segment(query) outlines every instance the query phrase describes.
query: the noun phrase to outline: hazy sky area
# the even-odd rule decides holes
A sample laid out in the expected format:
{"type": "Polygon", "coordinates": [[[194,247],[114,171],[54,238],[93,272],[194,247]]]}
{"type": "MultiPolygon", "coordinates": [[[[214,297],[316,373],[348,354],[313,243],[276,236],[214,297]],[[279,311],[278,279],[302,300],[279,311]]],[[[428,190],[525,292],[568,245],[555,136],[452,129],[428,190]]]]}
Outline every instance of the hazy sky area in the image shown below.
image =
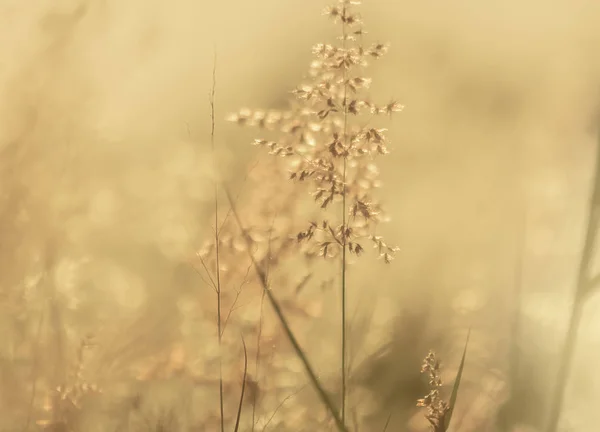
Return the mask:
{"type": "MultiPolygon", "coordinates": [[[[90,361],[91,375],[120,396],[120,366],[168,354],[209,375],[217,363],[202,360],[205,349],[216,346],[212,317],[200,314],[191,321],[184,311],[215,303],[214,292],[188,271],[175,290],[170,284],[203,243],[213,238],[213,179],[242,184],[261,152],[249,144],[262,133],[224,120],[240,108],[284,109],[292,91],[307,73],[313,44],[334,41],[338,29],[320,14],[327,0],[27,0],[0,0],[0,333],[7,346],[0,349],[0,431],[33,430],[43,403],[42,389],[61,384],[69,377],[79,340],[89,332],[99,340],[90,361]],[[211,150],[210,92],[215,72],[215,138],[219,167],[211,150]]],[[[368,68],[372,96],[384,103],[397,99],[406,108],[387,122],[391,154],[381,159],[382,199],[391,219],[380,231],[401,249],[390,266],[366,259],[352,268],[349,291],[350,310],[373,321],[360,356],[364,370],[381,367],[387,378],[364,385],[380,395],[370,424],[380,424],[399,397],[395,392],[431,348],[439,352],[451,383],[462,353],[467,327],[472,329],[471,349],[465,372],[460,431],[502,431],[480,419],[490,419],[518,386],[509,384],[511,347],[518,346],[520,391],[511,409],[517,419],[511,431],[544,431],[571,307],[587,224],[600,126],[600,2],[592,0],[416,1],[364,0],[361,9],[369,42],[390,42],[389,53],[368,68]],[[379,345],[390,343],[397,355],[381,364],[368,360],[379,345]],[[510,337],[516,315],[521,327],[516,341],[510,337]]],[[[561,432],[594,432],[600,423],[600,370],[600,297],[596,293],[586,304],[569,381],[561,432]]],[[[325,377],[339,368],[325,339],[338,331],[336,295],[328,293],[318,317],[297,324],[307,349],[325,377]]],[[[393,424],[396,430],[424,431],[422,418],[411,415],[393,424]]],[[[101,420],[78,420],[86,432],[112,430],[101,420]]],[[[248,292],[238,314],[244,326],[243,305],[258,305],[261,291],[248,292]]],[[[193,430],[191,420],[175,430],[193,430]]],[[[283,181],[270,179],[265,191],[283,181]]],[[[90,407],[89,419],[102,418],[90,407]]],[[[206,389],[211,404],[218,398],[206,389]]]]}

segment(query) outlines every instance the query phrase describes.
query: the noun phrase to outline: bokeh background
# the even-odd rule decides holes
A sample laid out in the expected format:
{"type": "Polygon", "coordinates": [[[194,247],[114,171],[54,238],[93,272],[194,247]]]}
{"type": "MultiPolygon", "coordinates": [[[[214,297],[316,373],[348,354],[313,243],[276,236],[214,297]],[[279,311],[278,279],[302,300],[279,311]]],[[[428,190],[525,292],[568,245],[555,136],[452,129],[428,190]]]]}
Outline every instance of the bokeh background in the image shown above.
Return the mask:
{"type": "MultiPolygon", "coordinates": [[[[36,430],[44,399],[44,390],[68,382],[81,338],[94,334],[90,379],[111,375],[110,393],[123,398],[134,385],[118,373],[126,364],[166,354],[168,361],[201,363],[204,351],[215,344],[214,323],[201,315],[192,323],[182,317],[194,298],[210,304],[215,296],[181,263],[213,235],[210,220],[214,177],[240,182],[259,153],[249,144],[256,135],[224,120],[240,108],[284,108],[290,91],[303,77],[311,58],[311,45],[334,37],[336,29],[320,16],[325,0],[190,1],[126,0],[0,0],[0,201],[0,279],[1,311],[0,430],[36,430]],[[219,167],[210,152],[210,96],[213,68],[216,76],[215,125],[219,167]],[[185,327],[198,346],[192,349],[180,340],[185,327]]],[[[401,248],[391,267],[375,261],[358,265],[351,275],[350,307],[369,324],[360,365],[361,386],[378,395],[368,425],[379,425],[395,407],[410,405],[420,391],[419,364],[429,348],[438,351],[452,380],[469,326],[472,334],[459,407],[461,430],[543,430],[573,296],[585,231],[598,137],[600,90],[600,3],[588,0],[542,2],[538,0],[421,2],[369,0],[361,8],[370,40],[391,42],[389,54],[370,68],[373,95],[385,102],[393,97],[406,107],[388,126],[392,153],[381,161],[382,197],[391,216],[384,235],[401,248]],[[512,346],[519,352],[518,370],[510,370],[512,346]],[[516,315],[521,325],[516,341],[511,330],[516,315]],[[498,425],[503,415],[512,418],[505,429],[498,425]]],[[[597,295],[587,303],[569,382],[561,431],[593,432],[598,424],[600,337],[597,295]]],[[[318,318],[299,322],[297,332],[306,335],[307,350],[326,377],[336,374],[337,358],[307,335],[336,338],[334,301],[326,300],[318,318]]],[[[187,383],[167,381],[135,391],[160,396],[189,416],[200,405],[215,404],[214,384],[183,403],[172,396],[191,393],[187,383]]],[[[115,418],[115,406],[91,406],[82,430],[119,430],[106,419],[115,418]]],[[[421,429],[420,413],[398,415],[392,430],[421,429]]],[[[256,304],[259,290],[247,300],[256,304]]]]}

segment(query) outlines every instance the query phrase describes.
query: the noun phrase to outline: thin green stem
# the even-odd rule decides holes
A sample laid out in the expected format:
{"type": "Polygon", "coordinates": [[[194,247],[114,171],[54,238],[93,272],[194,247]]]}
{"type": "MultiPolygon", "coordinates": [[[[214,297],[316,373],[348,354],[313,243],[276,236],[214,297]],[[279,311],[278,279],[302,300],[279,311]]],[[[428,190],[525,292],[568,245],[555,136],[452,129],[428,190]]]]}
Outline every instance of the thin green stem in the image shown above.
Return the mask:
{"type": "MultiPolygon", "coordinates": [[[[216,179],[214,179],[214,213],[215,253],[216,257],[215,261],[216,288],[217,300],[217,323],[219,354],[219,394],[220,416],[220,424],[221,432],[225,432],[224,421],[224,396],[223,385],[222,362],[222,318],[221,314],[222,304],[221,288],[220,267],[219,231],[218,194],[218,183],[216,179]]],[[[210,95],[211,119],[211,150],[216,160],[215,141],[215,101],[216,79],[216,63],[217,57],[215,48],[213,61],[212,82],[212,86],[210,95]]]]}
{"type": "MultiPolygon", "coordinates": [[[[343,99],[343,142],[344,152],[343,156],[342,217],[342,232],[341,295],[341,371],[341,417],[344,424],[346,419],[346,398],[347,394],[346,381],[347,377],[346,364],[346,290],[347,250],[347,211],[346,207],[347,192],[346,188],[347,176],[347,156],[348,152],[347,143],[347,122],[348,118],[347,101],[347,68],[343,67],[344,94],[343,99]]],[[[346,5],[344,4],[342,15],[342,42],[344,53],[346,49],[346,5]]]]}

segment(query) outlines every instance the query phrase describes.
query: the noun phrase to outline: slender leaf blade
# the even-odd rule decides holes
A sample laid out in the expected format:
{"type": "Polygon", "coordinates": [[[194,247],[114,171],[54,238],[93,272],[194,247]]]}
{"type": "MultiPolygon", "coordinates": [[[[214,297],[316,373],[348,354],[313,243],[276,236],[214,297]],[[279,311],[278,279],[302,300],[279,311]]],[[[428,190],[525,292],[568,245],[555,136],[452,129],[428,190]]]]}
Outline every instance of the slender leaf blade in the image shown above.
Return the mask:
{"type": "Polygon", "coordinates": [[[444,431],[448,430],[452,416],[455,407],[464,368],[467,350],[468,345],[471,331],[470,327],[469,329],[464,348],[462,357],[454,384],[449,402],[449,409],[444,419],[444,431]]]}

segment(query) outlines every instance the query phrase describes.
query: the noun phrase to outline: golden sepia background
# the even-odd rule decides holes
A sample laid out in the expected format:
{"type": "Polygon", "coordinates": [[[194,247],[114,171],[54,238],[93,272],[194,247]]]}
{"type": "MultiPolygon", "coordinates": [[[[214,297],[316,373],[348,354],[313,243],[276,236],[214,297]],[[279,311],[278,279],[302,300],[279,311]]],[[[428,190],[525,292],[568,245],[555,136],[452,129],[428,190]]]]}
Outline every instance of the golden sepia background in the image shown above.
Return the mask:
{"type": "MultiPolygon", "coordinates": [[[[211,316],[185,314],[200,303],[214,305],[214,292],[184,264],[214,234],[211,222],[214,177],[241,183],[260,153],[249,144],[260,133],[225,121],[226,115],[243,107],[281,109],[311,62],[311,45],[335,38],[335,29],[320,13],[327,0],[171,0],[0,0],[0,363],[0,431],[34,431],[51,424],[47,392],[73,381],[82,339],[94,338],[85,365],[85,377],[105,392],[77,407],[77,431],[157,430],[123,412],[132,404],[149,418],[162,409],[175,413],[172,430],[202,430],[198,419],[218,406],[218,389],[212,381],[198,389],[183,375],[139,378],[127,365],[165,362],[194,371],[196,381],[214,373],[214,363],[202,366],[207,352],[216,350],[215,324],[211,316]],[[219,156],[218,168],[211,153],[209,98],[215,71],[215,140],[219,156]],[[129,416],[125,427],[114,419],[129,416]]],[[[575,286],[586,227],[598,134],[598,107],[600,100],[600,3],[591,0],[421,1],[365,0],[361,8],[370,40],[391,42],[389,53],[370,68],[373,95],[385,102],[393,97],[406,107],[388,125],[392,153],[381,161],[382,197],[392,219],[383,232],[401,248],[391,266],[366,259],[351,272],[349,303],[357,326],[367,334],[356,349],[364,388],[376,394],[362,430],[379,430],[389,411],[399,410],[389,430],[427,430],[421,413],[413,408],[420,391],[419,363],[430,348],[439,353],[452,382],[469,327],[473,330],[458,409],[459,431],[544,430],[575,286]],[[512,418],[505,430],[499,425],[502,415],[512,418]],[[515,345],[519,354],[517,370],[512,370],[515,345]],[[520,323],[517,339],[513,332],[516,315],[520,323]]],[[[586,306],[568,386],[562,425],[564,431],[593,432],[598,428],[600,329],[597,294],[586,306]]],[[[315,317],[296,321],[296,329],[326,382],[336,383],[337,296],[328,290],[315,317]]],[[[236,368],[228,411],[235,411],[243,366],[239,361],[236,368]]],[[[256,308],[261,296],[254,286],[234,314],[256,308]]],[[[295,430],[315,430],[304,424],[300,412],[295,430]]],[[[302,369],[290,366],[292,374],[303,377],[302,369]]]]}

